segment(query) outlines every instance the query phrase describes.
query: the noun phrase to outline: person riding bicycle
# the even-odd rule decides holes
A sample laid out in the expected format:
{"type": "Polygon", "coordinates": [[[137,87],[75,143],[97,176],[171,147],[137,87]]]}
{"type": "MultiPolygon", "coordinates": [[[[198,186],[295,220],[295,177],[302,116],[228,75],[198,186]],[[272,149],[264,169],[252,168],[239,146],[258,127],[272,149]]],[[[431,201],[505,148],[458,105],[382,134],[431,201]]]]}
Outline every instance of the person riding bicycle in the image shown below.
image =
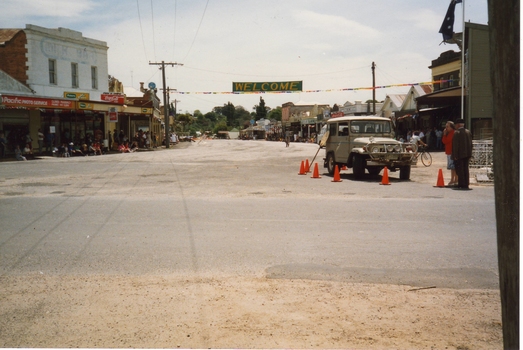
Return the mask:
{"type": "Polygon", "coordinates": [[[420,145],[424,147],[427,147],[427,144],[422,141],[420,135],[419,136],[419,131],[415,131],[413,135],[411,137],[410,142],[414,144],[419,148],[420,145]]]}

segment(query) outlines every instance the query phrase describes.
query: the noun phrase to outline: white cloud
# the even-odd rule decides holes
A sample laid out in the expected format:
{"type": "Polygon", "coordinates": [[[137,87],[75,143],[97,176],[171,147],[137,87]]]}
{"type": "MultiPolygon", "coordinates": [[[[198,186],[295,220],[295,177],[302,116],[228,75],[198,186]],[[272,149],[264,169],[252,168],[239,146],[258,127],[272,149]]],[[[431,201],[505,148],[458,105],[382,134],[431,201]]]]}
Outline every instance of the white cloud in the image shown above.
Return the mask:
{"type": "Polygon", "coordinates": [[[378,38],[380,36],[380,32],[371,26],[362,24],[356,21],[348,19],[339,15],[332,15],[319,13],[307,10],[300,10],[293,13],[294,19],[298,22],[300,27],[304,29],[310,29],[311,32],[318,31],[322,32],[324,36],[329,35],[340,37],[347,37],[362,40],[370,40],[378,38]]]}
{"type": "Polygon", "coordinates": [[[96,6],[93,0],[88,0],[74,1],[68,0],[2,0],[2,11],[7,13],[11,16],[32,16],[67,17],[79,17],[83,13],[92,9],[96,6]]]}

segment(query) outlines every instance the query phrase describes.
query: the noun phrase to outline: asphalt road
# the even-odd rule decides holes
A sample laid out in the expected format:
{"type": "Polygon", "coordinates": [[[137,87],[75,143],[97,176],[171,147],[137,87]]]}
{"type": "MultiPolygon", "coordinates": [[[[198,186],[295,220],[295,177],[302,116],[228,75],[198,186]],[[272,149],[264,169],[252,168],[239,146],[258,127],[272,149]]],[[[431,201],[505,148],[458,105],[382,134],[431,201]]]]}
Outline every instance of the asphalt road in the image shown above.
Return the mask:
{"type": "Polygon", "coordinates": [[[435,188],[439,168],[444,168],[444,154],[436,153],[432,167],[413,167],[410,181],[400,181],[398,173],[389,173],[391,186],[380,185],[380,179],[369,178],[355,182],[350,171],[341,172],[342,182],[332,182],[323,166],[323,149],[317,156],[321,178],[312,180],[311,174],[298,175],[301,161],[313,158],[318,148],[313,144],[292,144],[287,149],[284,143],[257,141],[214,140],[181,144],[170,149],[78,158],[46,158],[32,161],[0,163],[0,275],[52,274],[185,275],[252,275],[273,278],[301,278],[462,288],[498,288],[494,202],[493,186],[473,186],[473,191],[455,191],[445,188],[435,188]]]}

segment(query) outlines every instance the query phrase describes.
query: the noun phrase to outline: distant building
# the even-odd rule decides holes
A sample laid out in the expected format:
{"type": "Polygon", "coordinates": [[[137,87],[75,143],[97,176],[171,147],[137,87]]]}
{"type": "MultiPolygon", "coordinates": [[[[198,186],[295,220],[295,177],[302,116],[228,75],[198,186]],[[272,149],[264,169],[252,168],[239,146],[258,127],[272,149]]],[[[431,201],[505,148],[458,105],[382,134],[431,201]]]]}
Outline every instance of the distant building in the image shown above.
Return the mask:
{"type": "Polygon", "coordinates": [[[378,114],[384,117],[390,118],[393,122],[395,126],[397,136],[401,137],[405,137],[408,131],[417,128],[418,115],[416,98],[432,92],[432,85],[413,85],[406,94],[393,94],[387,95],[382,107],[378,114]]]}
{"type": "MultiPolygon", "coordinates": [[[[372,102],[363,103],[359,99],[353,103],[347,101],[340,107],[340,111],[345,115],[357,116],[368,115],[373,115],[373,106],[372,102]]],[[[382,108],[383,102],[375,102],[376,114],[382,108]]]]}
{"type": "Polygon", "coordinates": [[[459,46],[465,52],[464,72],[462,72],[462,52],[447,51],[442,53],[437,59],[433,60],[430,68],[433,81],[442,81],[434,85],[434,92],[417,98],[419,117],[419,126],[423,128],[443,127],[447,120],[454,120],[461,117],[461,109],[462,84],[464,95],[464,118],[466,122],[466,127],[470,129],[475,139],[487,139],[492,138],[493,104],[493,94],[491,86],[490,71],[489,34],[487,25],[465,23],[465,41],[463,47],[462,35],[457,34],[459,38],[457,42],[459,46]]]}
{"type": "Polygon", "coordinates": [[[325,117],[329,115],[331,108],[329,104],[324,104],[313,102],[299,102],[295,103],[290,102],[282,104],[282,127],[284,131],[303,139],[309,139],[315,137],[321,128],[322,123],[325,117]]]}

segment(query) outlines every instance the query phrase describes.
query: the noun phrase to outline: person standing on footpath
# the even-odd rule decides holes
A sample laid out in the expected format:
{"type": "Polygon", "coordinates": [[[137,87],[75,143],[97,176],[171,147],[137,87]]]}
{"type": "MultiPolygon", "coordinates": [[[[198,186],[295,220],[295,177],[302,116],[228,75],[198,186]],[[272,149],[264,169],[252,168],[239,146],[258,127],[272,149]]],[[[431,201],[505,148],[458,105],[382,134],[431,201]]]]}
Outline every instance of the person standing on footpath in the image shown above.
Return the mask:
{"type": "Polygon", "coordinates": [[[472,139],[471,132],[467,129],[464,128],[464,119],[461,118],[456,120],[455,124],[457,129],[454,134],[452,145],[452,157],[454,161],[457,175],[458,175],[458,186],[454,189],[461,190],[469,190],[469,162],[472,155],[472,139]]]}
{"type": "Polygon", "coordinates": [[[0,158],[4,158],[6,155],[7,144],[7,140],[5,137],[5,136],[4,132],[0,131],[0,158]]]}
{"type": "Polygon", "coordinates": [[[455,130],[455,126],[452,121],[448,121],[443,132],[443,135],[441,140],[445,147],[445,153],[447,157],[447,169],[451,171],[451,177],[450,181],[447,186],[450,187],[457,186],[458,182],[458,177],[456,172],[455,167],[454,161],[452,157],[452,144],[455,130]]]}
{"type": "Polygon", "coordinates": [[[43,153],[44,138],[44,134],[43,134],[41,129],[38,129],[38,138],[39,152],[40,154],[43,153]]]}

